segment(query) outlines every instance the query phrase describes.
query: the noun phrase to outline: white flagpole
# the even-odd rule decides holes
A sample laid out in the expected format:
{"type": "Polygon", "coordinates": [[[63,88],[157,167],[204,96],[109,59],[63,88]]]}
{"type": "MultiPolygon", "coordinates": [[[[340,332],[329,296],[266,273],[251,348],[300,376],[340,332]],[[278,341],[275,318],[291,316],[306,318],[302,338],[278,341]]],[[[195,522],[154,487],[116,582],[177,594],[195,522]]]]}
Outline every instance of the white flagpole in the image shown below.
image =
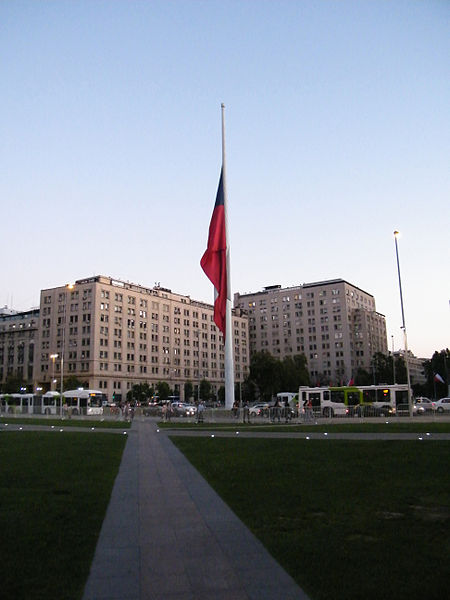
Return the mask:
{"type": "Polygon", "coordinates": [[[226,313],[225,359],[225,409],[232,409],[234,402],[234,360],[233,356],[234,336],[232,318],[231,273],[230,266],[230,251],[228,233],[227,196],[226,173],[225,136],[225,118],[224,116],[225,106],[222,102],[221,106],[222,126],[222,180],[224,200],[225,225],[226,245],[227,290],[226,313]]]}

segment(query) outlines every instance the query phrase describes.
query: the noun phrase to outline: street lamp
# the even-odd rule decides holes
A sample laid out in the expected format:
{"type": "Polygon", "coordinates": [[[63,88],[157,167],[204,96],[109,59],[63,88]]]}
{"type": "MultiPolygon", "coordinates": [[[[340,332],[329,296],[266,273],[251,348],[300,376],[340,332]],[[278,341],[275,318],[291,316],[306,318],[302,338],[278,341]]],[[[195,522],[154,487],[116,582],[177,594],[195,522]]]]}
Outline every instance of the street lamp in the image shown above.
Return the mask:
{"type": "Polygon", "coordinates": [[[397,239],[399,235],[399,231],[394,231],[395,244],[396,254],[399,285],[401,307],[402,319],[402,327],[404,334],[405,358],[405,362],[407,375],[408,397],[408,402],[409,416],[412,417],[412,401],[411,390],[410,377],[409,366],[408,353],[407,336],[405,320],[404,312],[403,299],[401,278],[398,248],[398,243],[397,239]]]}
{"type": "Polygon", "coordinates": [[[55,359],[59,356],[56,352],[56,354],[51,354],[50,357],[52,360],[52,373],[51,390],[53,391],[56,380],[54,376],[55,368],[55,359]]]}

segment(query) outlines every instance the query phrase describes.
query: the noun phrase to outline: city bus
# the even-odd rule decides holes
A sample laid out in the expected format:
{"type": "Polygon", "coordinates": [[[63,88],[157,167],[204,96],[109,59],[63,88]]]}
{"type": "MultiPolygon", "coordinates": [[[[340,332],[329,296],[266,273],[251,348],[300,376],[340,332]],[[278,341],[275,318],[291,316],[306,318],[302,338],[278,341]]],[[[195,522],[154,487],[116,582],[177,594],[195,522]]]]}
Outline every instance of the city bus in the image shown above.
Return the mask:
{"type": "Polygon", "coordinates": [[[41,413],[47,415],[61,415],[61,409],[60,396],[59,392],[53,391],[48,391],[42,396],[41,413]]]}
{"type": "Polygon", "coordinates": [[[393,385],[351,386],[329,387],[313,387],[299,386],[300,410],[310,402],[315,416],[333,417],[338,416],[387,416],[395,414],[398,406],[408,404],[408,386],[404,384],[397,384],[393,385]]]}
{"type": "Polygon", "coordinates": [[[40,402],[41,398],[39,395],[24,393],[25,394],[17,393],[11,394],[0,394],[0,409],[2,413],[19,414],[32,414],[40,410],[40,402]]]}
{"type": "Polygon", "coordinates": [[[73,415],[98,415],[103,414],[103,407],[107,400],[105,395],[102,391],[87,389],[79,389],[75,390],[68,390],[63,393],[63,409],[65,405],[69,413],[73,415]]]}

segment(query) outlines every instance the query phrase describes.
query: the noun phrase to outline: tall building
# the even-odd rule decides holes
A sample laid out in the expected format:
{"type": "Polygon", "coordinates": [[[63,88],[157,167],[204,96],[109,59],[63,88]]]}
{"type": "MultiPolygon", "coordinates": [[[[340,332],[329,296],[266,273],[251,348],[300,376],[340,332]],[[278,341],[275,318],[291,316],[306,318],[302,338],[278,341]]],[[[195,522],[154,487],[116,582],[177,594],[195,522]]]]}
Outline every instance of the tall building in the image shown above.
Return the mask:
{"type": "Polygon", "coordinates": [[[0,383],[5,383],[8,378],[14,377],[31,386],[33,382],[34,375],[35,353],[38,336],[39,314],[39,309],[35,309],[23,312],[19,312],[5,308],[0,309],[0,383]]]}
{"type": "Polygon", "coordinates": [[[359,367],[369,370],[372,356],[377,352],[387,353],[387,339],[385,317],[376,312],[374,296],[341,279],[336,279],[286,288],[276,285],[266,287],[260,292],[234,295],[234,306],[248,312],[250,353],[265,350],[280,359],[298,354],[305,354],[312,380],[324,379],[337,384],[348,381],[359,367]]]}
{"type": "MultiPolygon", "coordinates": [[[[224,339],[213,320],[213,306],[161,287],[148,288],[103,276],[97,276],[76,281],[75,285],[41,290],[40,306],[39,345],[37,353],[35,377],[36,385],[47,389],[59,386],[62,366],[64,378],[73,375],[93,389],[99,389],[118,400],[123,399],[134,384],[166,381],[177,394],[184,395],[184,383],[190,381],[195,388],[203,378],[210,382],[215,393],[224,382],[224,339]]],[[[243,381],[249,368],[248,320],[238,308],[233,313],[233,325],[235,368],[235,381],[243,381]]]]}

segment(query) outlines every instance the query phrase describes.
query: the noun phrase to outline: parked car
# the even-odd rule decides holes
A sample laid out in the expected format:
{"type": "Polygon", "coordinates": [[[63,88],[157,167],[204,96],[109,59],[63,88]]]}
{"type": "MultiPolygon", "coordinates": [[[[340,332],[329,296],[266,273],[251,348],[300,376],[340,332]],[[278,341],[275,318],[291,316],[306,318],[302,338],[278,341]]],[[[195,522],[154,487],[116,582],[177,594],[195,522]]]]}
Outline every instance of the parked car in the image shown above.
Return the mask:
{"type": "Polygon", "coordinates": [[[267,403],[258,403],[256,404],[255,404],[249,408],[249,412],[250,416],[268,416],[269,414],[269,404],[267,403]]]}
{"type": "Polygon", "coordinates": [[[422,415],[427,412],[431,412],[435,410],[435,403],[429,399],[425,397],[419,397],[415,399],[413,407],[413,415],[422,415]]]}
{"type": "Polygon", "coordinates": [[[434,403],[435,409],[437,412],[442,413],[445,411],[450,411],[450,397],[444,397],[446,398],[442,398],[434,403]]]}

